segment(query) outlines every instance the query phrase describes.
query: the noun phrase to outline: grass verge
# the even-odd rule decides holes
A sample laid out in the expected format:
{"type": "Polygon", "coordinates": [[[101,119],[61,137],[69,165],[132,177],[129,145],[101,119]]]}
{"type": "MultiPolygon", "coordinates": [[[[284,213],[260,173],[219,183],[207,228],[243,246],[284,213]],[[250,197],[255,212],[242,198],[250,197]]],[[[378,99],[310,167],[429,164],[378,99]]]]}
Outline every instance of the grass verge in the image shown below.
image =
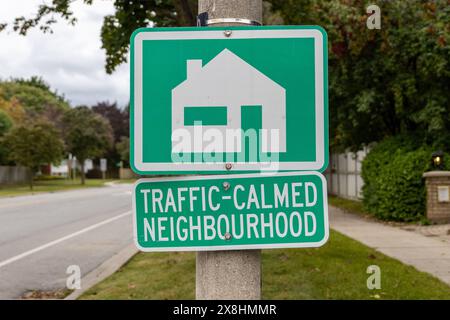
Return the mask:
{"type": "Polygon", "coordinates": [[[375,215],[371,214],[365,210],[362,201],[358,201],[337,197],[338,196],[329,195],[328,199],[328,203],[333,206],[341,209],[349,213],[357,214],[377,221],[391,225],[396,225],[401,226],[408,225],[430,225],[431,223],[425,216],[416,221],[408,221],[410,222],[402,221],[394,221],[386,219],[381,219],[375,215]]]}
{"type": "Polygon", "coordinates": [[[86,179],[86,184],[82,186],[79,179],[75,180],[61,179],[55,179],[51,180],[35,180],[33,190],[30,190],[29,184],[13,185],[4,185],[0,186],[0,197],[8,197],[26,195],[36,194],[40,193],[61,191],[78,189],[82,188],[101,187],[107,182],[111,182],[113,180],[91,179],[86,179]]]}
{"type": "Polygon", "coordinates": [[[114,180],[114,183],[121,184],[133,184],[139,179],[117,179],[119,180],[114,180]]]}
{"type": "Polygon", "coordinates": [[[363,203],[360,201],[351,200],[342,198],[335,196],[330,195],[328,198],[328,203],[331,205],[352,213],[363,215],[370,215],[364,208],[363,203]]]}
{"type": "MultiPolygon", "coordinates": [[[[330,239],[323,247],[311,249],[294,249],[264,250],[262,256],[263,283],[262,292],[263,299],[450,299],[450,287],[435,278],[412,267],[405,265],[335,231],[330,230],[330,239]],[[369,275],[366,271],[369,265],[378,265],[381,270],[381,289],[369,290],[366,285],[369,275]]],[[[82,295],[80,299],[195,299],[195,253],[139,253],[117,272],[82,295]]]]}

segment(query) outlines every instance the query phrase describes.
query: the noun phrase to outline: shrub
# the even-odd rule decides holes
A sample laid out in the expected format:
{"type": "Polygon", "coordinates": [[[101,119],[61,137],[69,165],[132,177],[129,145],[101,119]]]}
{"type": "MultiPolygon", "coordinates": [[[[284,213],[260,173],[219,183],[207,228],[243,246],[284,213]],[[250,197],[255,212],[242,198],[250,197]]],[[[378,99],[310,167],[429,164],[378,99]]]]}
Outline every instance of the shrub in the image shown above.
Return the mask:
{"type": "MultiPolygon", "coordinates": [[[[363,203],[366,210],[379,218],[387,220],[404,221],[415,221],[425,218],[426,198],[425,182],[422,176],[424,172],[432,170],[431,153],[435,150],[429,146],[418,146],[415,139],[401,136],[384,140],[374,147],[363,161],[362,166],[362,177],[364,181],[363,192],[363,203]]],[[[449,168],[450,155],[445,155],[447,168],[449,168]]]]}

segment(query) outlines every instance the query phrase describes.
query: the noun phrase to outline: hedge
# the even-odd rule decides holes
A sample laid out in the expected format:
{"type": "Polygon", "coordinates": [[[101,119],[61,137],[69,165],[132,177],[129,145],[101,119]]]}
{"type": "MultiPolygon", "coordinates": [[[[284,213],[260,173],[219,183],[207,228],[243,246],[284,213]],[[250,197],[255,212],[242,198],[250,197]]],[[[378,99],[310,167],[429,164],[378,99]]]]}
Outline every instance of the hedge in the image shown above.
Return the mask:
{"type": "MultiPolygon", "coordinates": [[[[434,149],[429,146],[418,146],[415,138],[399,137],[393,137],[385,140],[377,144],[369,153],[363,161],[362,166],[362,177],[364,181],[363,192],[363,202],[365,209],[370,213],[381,219],[399,221],[415,221],[424,219],[426,206],[426,197],[425,182],[422,176],[424,172],[432,170],[431,155],[434,149]]],[[[445,154],[446,169],[450,169],[450,154],[445,154]]]]}

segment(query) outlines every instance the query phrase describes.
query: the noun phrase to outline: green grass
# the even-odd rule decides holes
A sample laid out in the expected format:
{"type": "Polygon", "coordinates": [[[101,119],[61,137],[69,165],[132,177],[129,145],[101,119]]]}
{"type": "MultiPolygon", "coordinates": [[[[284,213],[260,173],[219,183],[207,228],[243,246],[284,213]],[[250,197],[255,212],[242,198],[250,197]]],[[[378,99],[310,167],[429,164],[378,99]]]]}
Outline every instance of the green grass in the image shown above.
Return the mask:
{"type": "Polygon", "coordinates": [[[48,180],[35,180],[33,190],[30,190],[29,184],[13,185],[4,185],[0,186],[0,197],[7,197],[25,195],[35,194],[49,192],[53,192],[69,190],[84,188],[96,187],[100,187],[104,186],[104,183],[112,181],[113,180],[91,179],[86,179],[86,184],[82,186],[79,179],[75,180],[61,179],[52,179],[48,180]]]}
{"type": "MultiPolygon", "coordinates": [[[[264,250],[262,256],[262,268],[263,274],[262,299],[450,299],[450,287],[431,276],[403,264],[357,242],[331,229],[330,238],[327,244],[320,248],[304,249],[264,250]],[[365,284],[369,276],[366,272],[368,265],[378,265],[381,269],[381,290],[369,290],[365,284]]],[[[117,272],[85,293],[80,299],[195,299],[195,253],[139,253],[117,272]]]]}
{"type": "Polygon", "coordinates": [[[341,209],[349,213],[357,214],[362,216],[369,217],[380,222],[384,222],[400,224],[409,224],[430,225],[431,223],[426,217],[422,217],[419,221],[412,221],[404,222],[394,221],[387,219],[381,219],[372,214],[365,210],[362,201],[358,201],[347,199],[342,198],[335,196],[328,196],[328,203],[333,206],[341,209]]]}
{"type": "Polygon", "coordinates": [[[369,213],[364,209],[362,201],[358,201],[346,199],[334,196],[329,196],[328,199],[328,203],[331,205],[339,208],[349,212],[364,215],[369,215],[369,213]]]}
{"type": "Polygon", "coordinates": [[[81,297],[81,299],[191,299],[195,299],[195,253],[175,252],[173,253],[140,253],[135,256],[117,272],[102,282],[92,288],[81,297]]]}

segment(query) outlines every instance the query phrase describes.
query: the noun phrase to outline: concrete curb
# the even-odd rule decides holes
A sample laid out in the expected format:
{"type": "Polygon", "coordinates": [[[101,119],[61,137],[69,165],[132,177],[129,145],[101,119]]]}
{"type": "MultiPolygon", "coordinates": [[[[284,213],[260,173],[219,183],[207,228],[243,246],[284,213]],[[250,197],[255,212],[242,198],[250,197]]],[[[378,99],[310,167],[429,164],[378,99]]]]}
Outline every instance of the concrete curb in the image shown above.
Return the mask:
{"type": "Polygon", "coordinates": [[[63,300],[75,300],[92,287],[114,273],[137,253],[139,252],[134,243],[132,243],[110,258],[104,262],[102,264],[82,278],[81,281],[82,288],[74,291],[63,300]]]}

